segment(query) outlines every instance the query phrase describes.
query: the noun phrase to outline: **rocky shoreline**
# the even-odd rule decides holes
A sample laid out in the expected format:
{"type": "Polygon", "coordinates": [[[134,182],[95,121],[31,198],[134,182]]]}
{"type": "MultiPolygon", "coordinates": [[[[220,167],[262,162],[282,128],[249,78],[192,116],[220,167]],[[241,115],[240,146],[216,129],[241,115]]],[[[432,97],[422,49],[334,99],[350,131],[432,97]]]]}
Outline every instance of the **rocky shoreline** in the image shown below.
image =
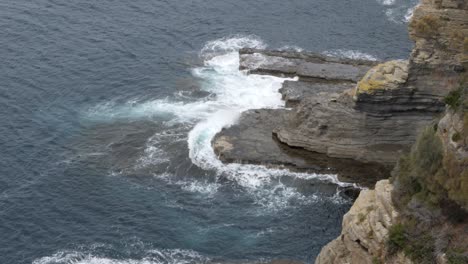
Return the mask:
{"type": "Polygon", "coordinates": [[[376,183],[375,190],[364,190],[344,218],[341,236],[328,244],[316,259],[316,263],[464,263],[468,262],[468,178],[468,84],[468,2],[464,0],[421,0],[409,25],[409,32],[415,46],[408,60],[398,60],[382,62],[336,58],[304,52],[249,49],[239,50],[240,69],[252,74],[263,74],[284,77],[296,77],[294,81],[285,81],[279,91],[288,109],[258,109],[244,112],[237,123],[222,130],[212,140],[213,149],[223,162],[248,163],[287,167],[291,169],[322,173],[329,172],[338,174],[340,180],[372,187],[376,183]],[[391,180],[377,181],[389,177],[394,166],[391,180]],[[435,229],[445,230],[438,233],[428,232],[435,229]],[[433,122],[445,114],[440,122],[433,122]]]}
{"type": "Polygon", "coordinates": [[[285,101],[286,106],[292,109],[257,109],[244,112],[236,124],[224,129],[213,138],[212,143],[215,152],[223,162],[229,162],[259,164],[270,166],[284,166],[294,170],[324,173],[338,173],[340,181],[357,182],[365,186],[371,186],[379,179],[389,177],[390,167],[372,162],[357,162],[351,158],[341,159],[330,157],[325,153],[310,151],[301,146],[288,145],[280,141],[277,131],[294,118],[295,109],[305,100],[329,95],[338,97],[340,92],[353,88],[357,83],[376,62],[370,61],[334,58],[316,54],[286,51],[276,51],[252,49],[243,49],[239,51],[240,61],[240,69],[246,70],[251,74],[266,74],[284,77],[298,76],[298,80],[292,81],[286,80],[279,91],[285,101]]]}
{"type": "MultiPolygon", "coordinates": [[[[417,110],[404,111],[391,109],[387,111],[363,111],[364,108],[373,109],[363,95],[355,99],[355,88],[370,70],[381,65],[374,61],[357,60],[336,58],[315,54],[290,51],[278,51],[251,49],[242,49],[239,53],[241,70],[246,70],[250,74],[266,74],[284,77],[296,76],[297,80],[284,82],[280,91],[288,109],[258,109],[244,112],[236,124],[224,129],[214,137],[212,144],[215,152],[223,162],[261,164],[271,166],[285,166],[291,169],[322,173],[326,172],[338,174],[340,180],[359,184],[370,187],[379,179],[388,178],[398,156],[413,143],[419,128],[429,123],[433,118],[434,111],[424,112],[417,110]]],[[[397,77],[389,79],[387,86],[394,85],[395,79],[404,84],[407,73],[402,70],[394,72],[397,77]]],[[[400,98],[395,93],[394,98],[400,98]]]]}

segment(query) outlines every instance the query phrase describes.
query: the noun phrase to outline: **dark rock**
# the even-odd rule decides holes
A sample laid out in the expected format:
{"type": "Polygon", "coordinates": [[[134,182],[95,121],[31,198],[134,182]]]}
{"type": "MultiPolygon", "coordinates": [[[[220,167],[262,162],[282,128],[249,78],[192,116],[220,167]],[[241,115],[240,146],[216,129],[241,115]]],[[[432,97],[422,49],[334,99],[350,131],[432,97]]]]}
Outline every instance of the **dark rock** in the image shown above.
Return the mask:
{"type": "Polygon", "coordinates": [[[344,187],[340,188],[340,195],[344,197],[345,198],[349,198],[353,200],[353,201],[357,199],[361,191],[361,189],[350,186],[348,187],[344,187]]]}
{"type": "Polygon", "coordinates": [[[288,51],[273,51],[253,49],[243,49],[239,51],[240,57],[240,70],[247,70],[251,73],[262,74],[267,74],[281,76],[297,76],[302,80],[314,80],[346,82],[356,82],[362,78],[365,74],[376,62],[370,61],[345,59],[330,57],[318,54],[302,52],[288,51]]]}
{"type": "Polygon", "coordinates": [[[212,142],[213,146],[215,152],[223,162],[228,162],[258,164],[273,166],[283,166],[298,171],[304,171],[322,173],[337,173],[340,180],[348,182],[357,182],[365,186],[371,186],[379,179],[389,177],[389,169],[384,166],[373,163],[363,163],[357,162],[351,159],[339,159],[331,158],[324,154],[308,151],[301,148],[293,148],[279,142],[271,132],[288,121],[291,111],[283,109],[261,109],[259,110],[251,110],[244,112],[237,123],[228,128],[225,128],[215,136],[212,142]]]}

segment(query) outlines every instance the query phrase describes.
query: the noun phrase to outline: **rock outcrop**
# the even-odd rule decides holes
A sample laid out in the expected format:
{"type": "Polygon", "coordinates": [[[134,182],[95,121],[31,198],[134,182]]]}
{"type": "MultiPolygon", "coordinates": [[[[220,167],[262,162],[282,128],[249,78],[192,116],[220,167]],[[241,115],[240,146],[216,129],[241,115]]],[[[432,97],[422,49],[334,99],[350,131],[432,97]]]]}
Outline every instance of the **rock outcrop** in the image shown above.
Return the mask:
{"type": "MultiPolygon", "coordinates": [[[[437,177],[436,181],[441,185],[437,187],[445,191],[447,198],[455,202],[467,211],[468,211],[468,113],[461,111],[461,113],[454,110],[448,110],[447,114],[442,118],[438,125],[438,133],[442,143],[442,148],[444,151],[444,157],[442,164],[446,171],[445,175],[437,177]]],[[[468,105],[467,101],[463,105],[468,105]]],[[[468,100],[468,96],[464,99],[468,100]]],[[[436,190],[440,192],[440,189],[436,190]]]]}
{"type": "MultiPolygon", "coordinates": [[[[414,141],[419,131],[444,109],[443,97],[463,81],[461,77],[466,70],[466,64],[468,60],[468,13],[466,1],[446,0],[424,0],[416,10],[409,27],[411,36],[415,43],[415,47],[408,61],[391,61],[383,63],[369,61],[333,58],[315,54],[300,52],[247,49],[240,50],[240,68],[256,74],[268,74],[282,76],[298,76],[298,81],[286,81],[280,90],[287,107],[293,107],[288,113],[281,110],[270,116],[277,121],[262,128],[258,127],[271,142],[269,129],[280,142],[293,148],[300,148],[313,152],[324,154],[331,158],[353,159],[365,163],[377,163],[390,167],[394,165],[399,157],[414,141]]],[[[267,144],[257,145],[257,152],[266,154],[259,159],[243,155],[249,151],[228,153],[222,148],[215,148],[216,153],[227,161],[240,161],[258,163],[270,162],[274,164],[291,163],[283,154],[272,154],[267,144]]],[[[241,144],[236,138],[252,142],[259,140],[259,134],[249,136],[238,126],[233,126],[230,130],[221,132],[232,136],[221,138],[234,147],[241,144]],[[232,137],[234,130],[240,136],[232,137]]]]}
{"type": "Polygon", "coordinates": [[[344,216],[341,236],[324,247],[316,260],[316,264],[333,263],[421,263],[429,264],[468,263],[468,83],[465,82],[447,96],[445,101],[448,105],[444,117],[423,129],[409,153],[402,156],[393,172],[392,183],[386,180],[378,182],[374,190],[362,192],[348,213],[344,216]]]}
{"type": "MultiPolygon", "coordinates": [[[[389,177],[389,167],[384,164],[380,164],[373,160],[361,159],[367,163],[355,161],[356,152],[346,156],[338,155],[339,159],[335,158],[326,151],[315,150],[311,151],[303,143],[285,145],[279,142],[276,133],[280,128],[294,120],[307,120],[304,116],[297,116],[294,110],[286,109],[262,109],[244,112],[236,124],[224,129],[214,137],[212,144],[215,152],[223,162],[231,162],[286,166],[292,169],[317,172],[338,173],[340,180],[359,183],[366,186],[371,186],[379,179],[389,177]]],[[[335,58],[311,53],[284,51],[270,51],[251,49],[241,49],[240,54],[240,68],[256,74],[271,74],[279,76],[294,76],[298,77],[296,81],[285,81],[280,91],[287,106],[295,108],[299,105],[309,105],[310,100],[336,101],[344,91],[353,89],[366,72],[379,63],[372,61],[356,60],[335,58]]],[[[314,139],[306,138],[304,142],[311,143],[314,139]]],[[[320,131],[327,131],[327,127],[319,127],[320,131]]],[[[357,115],[351,114],[350,120],[354,119],[357,115]]],[[[410,120],[410,123],[419,122],[419,120],[410,120]]],[[[354,111],[351,107],[345,112],[354,111]]]]}
{"type": "MultiPolygon", "coordinates": [[[[408,62],[388,62],[377,66],[370,70],[358,84],[354,93],[354,110],[374,115],[389,114],[398,117],[441,112],[442,106],[446,113],[437,123],[418,124],[412,127],[420,131],[419,136],[409,153],[400,157],[397,165],[393,172],[392,183],[385,181],[378,182],[374,191],[363,191],[343,220],[343,228],[341,236],[324,247],[316,260],[317,263],[468,263],[468,75],[467,71],[468,59],[468,2],[463,0],[422,0],[415,12],[409,27],[411,37],[415,42],[415,47],[408,62]],[[368,215],[365,209],[370,207],[368,215]]],[[[406,138],[414,137],[413,133],[406,138]]]]}
{"type": "Polygon", "coordinates": [[[290,111],[283,109],[258,109],[244,112],[236,124],[224,129],[215,136],[213,140],[213,148],[219,159],[225,162],[259,164],[272,166],[284,166],[292,170],[299,171],[311,171],[321,173],[335,173],[339,175],[339,180],[347,182],[359,182],[361,185],[370,187],[374,185],[377,180],[388,176],[384,167],[378,164],[364,164],[356,162],[351,159],[337,159],[331,158],[324,154],[305,150],[301,148],[293,148],[284,144],[280,143],[272,133],[275,129],[288,121],[290,111]]]}
{"type": "MultiPolygon", "coordinates": [[[[344,216],[341,235],[323,248],[316,260],[315,264],[346,264],[350,263],[369,264],[374,264],[388,254],[386,248],[382,246],[386,244],[388,237],[390,227],[397,222],[398,217],[398,213],[393,204],[391,195],[393,187],[388,180],[381,180],[375,186],[375,190],[367,190],[361,191],[360,195],[351,208],[344,216]]],[[[396,263],[403,264],[412,262],[401,254],[395,256],[385,263],[396,263]]]]}
{"type": "Polygon", "coordinates": [[[244,113],[238,123],[221,131],[213,141],[215,152],[225,161],[276,164],[286,164],[299,168],[320,170],[324,166],[339,166],[323,160],[343,159],[369,164],[380,164],[387,168],[396,164],[391,181],[385,180],[377,182],[374,190],[363,190],[349,212],[344,216],[341,235],[324,247],[316,260],[317,264],[356,263],[468,263],[468,40],[468,0],[421,0],[409,25],[409,32],[415,46],[408,60],[389,61],[385,63],[332,58],[307,53],[245,49],[240,51],[241,68],[251,73],[298,77],[298,81],[286,81],[280,91],[290,110],[255,110],[244,113]],[[436,124],[432,120],[444,115],[436,124]]]}
{"type": "Polygon", "coordinates": [[[461,81],[461,77],[466,70],[466,63],[468,63],[468,1],[464,0],[421,0],[420,5],[415,9],[413,17],[409,25],[409,31],[411,39],[415,42],[415,46],[410,57],[408,87],[422,91],[434,97],[434,99],[442,97],[450,90],[459,85],[461,81]]]}
{"type": "Polygon", "coordinates": [[[419,136],[410,153],[402,157],[394,171],[392,181],[384,180],[377,182],[375,189],[362,191],[348,213],[344,216],[341,235],[324,247],[316,260],[315,264],[364,263],[396,263],[400,264],[411,263],[439,264],[452,263],[468,263],[468,83],[449,94],[452,99],[444,116],[434,125],[426,127],[419,136]]]}

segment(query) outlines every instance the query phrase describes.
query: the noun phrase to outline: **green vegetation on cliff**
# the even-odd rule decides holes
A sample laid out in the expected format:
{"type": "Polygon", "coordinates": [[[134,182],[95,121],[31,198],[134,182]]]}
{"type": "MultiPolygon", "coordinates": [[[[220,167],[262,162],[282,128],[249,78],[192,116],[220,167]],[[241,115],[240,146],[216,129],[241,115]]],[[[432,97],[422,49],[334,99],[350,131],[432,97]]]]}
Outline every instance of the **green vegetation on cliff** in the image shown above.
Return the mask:
{"type": "Polygon", "coordinates": [[[401,207],[405,207],[412,198],[422,198],[432,205],[436,205],[439,200],[441,194],[437,191],[441,188],[433,178],[437,175],[446,173],[442,165],[443,153],[441,140],[437,137],[436,132],[437,126],[435,126],[424,129],[410,153],[401,157],[398,166],[395,171],[397,180],[396,185],[398,191],[394,192],[394,202],[401,207]]]}
{"type": "Polygon", "coordinates": [[[468,263],[468,141],[468,122],[467,99],[468,87],[465,82],[460,87],[447,95],[444,100],[448,107],[446,114],[441,120],[423,130],[409,153],[401,157],[393,173],[394,190],[392,194],[393,202],[401,213],[399,223],[392,226],[389,231],[388,246],[390,253],[403,252],[416,263],[436,263],[436,257],[443,257],[449,264],[468,263]]]}

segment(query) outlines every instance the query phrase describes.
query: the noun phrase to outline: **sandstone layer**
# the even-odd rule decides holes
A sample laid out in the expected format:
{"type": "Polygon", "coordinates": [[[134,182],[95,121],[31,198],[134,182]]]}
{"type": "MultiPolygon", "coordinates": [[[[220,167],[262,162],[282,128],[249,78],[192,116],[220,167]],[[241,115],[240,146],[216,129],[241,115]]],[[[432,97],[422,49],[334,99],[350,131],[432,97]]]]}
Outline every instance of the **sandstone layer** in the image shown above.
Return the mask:
{"type": "MultiPolygon", "coordinates": [[[[398,213],[393,205],[391,195],[393,187],[388,180],[383,180],[376,183],[375,190],[363,190],[349,211],[343,218],[342,230],[341,235],[323,248],[316,260],[315,264],[347,264],[351,263],[368,264],[374,264],[383,257],[387,255],[385,246],[387,239],[390,227],[397,221],[398,213]]],[[[408,259],[400,254],[385,263],[397,263],[401,264],[408,263],[413,263],[408,259]]]]}

